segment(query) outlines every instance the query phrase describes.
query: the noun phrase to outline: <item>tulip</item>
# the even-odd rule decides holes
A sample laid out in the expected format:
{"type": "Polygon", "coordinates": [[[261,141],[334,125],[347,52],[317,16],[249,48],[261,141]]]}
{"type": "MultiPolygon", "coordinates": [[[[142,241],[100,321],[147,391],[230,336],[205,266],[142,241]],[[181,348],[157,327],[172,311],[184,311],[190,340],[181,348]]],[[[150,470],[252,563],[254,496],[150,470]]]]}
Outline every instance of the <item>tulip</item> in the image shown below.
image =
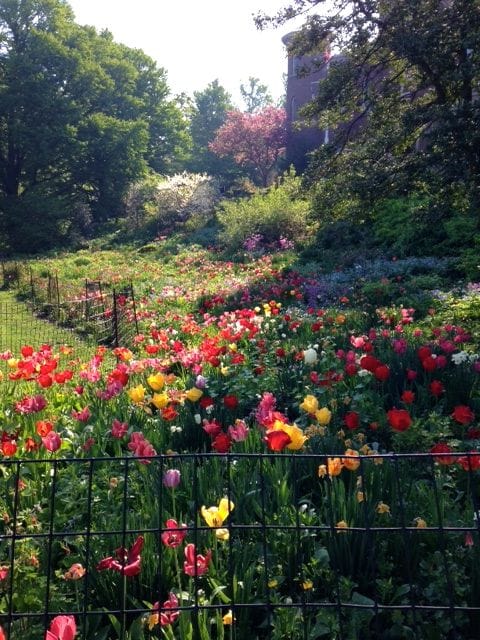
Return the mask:
{"type": "Polygon", "coordinates": [[[184,553],[185,553],[184,572],[191,577],[204,575],[208,570],[208,566],[211,559],[212,552],[208,551],[206,555],[196,554],[196,550],[195,545],[190,543],[191,544],[186,545],[184,553]]]}
{"type": "Polygon", "coordinates": [[[45,640],[73,640],[76,634],[77,629],[74,616],[68,615],[59,615],[52,620],[50,627],[45,636],[45,640]]]}
{"type": "Polygon", "coordinates": [[[189,401],[194,402],[198,401],[202,396],[203,395],[203,391],[202,390],[195,387],[192,387],[186,391],[185,396],[189,401]]]}
{"type": "Polygon", "coordinates": [[[307,413],[311,414],[315,414],[319,407],[317,398],[312,395],[307,395],[299,406],[303,410],[307,413]]]}
{"type": "Polygon", "coordinates": [[[221,527],[234,507],[234,503],[226,498],[222,498],[220,501],[218,506],[212,506],[208,508],[202,505],[201,514],[209,527],[221,527]]]}
{"type": "Polygon", "coordinates": [[[60,436],[54,431],[50,431],[46,436],[42,438],[42,442],[44,446],[48,451],[53,452],[57,451],[60,447],[62,443],[60,436]]]}
{"type": "Polygon", "coordinates": [[[156,374],[148,376],[147,378],[147,382],[150,387],[155,391],[159,391],[164,387],[165,383],[165,376],[161,373],[160,372],[156,374]]]}
{"type": "Polygon", "coordinates": [[[308,365],[312,365],[316,363],[318,359],[318,354],[316,350],[312,348],[310,348],[303,351],[304,364],[308,365]]]}
{"type": "Polygon", "coordinates": [[[163,475],[163,485],[167,488],[176,488],[180,484],[181,476],[181,472],[177,469],[167,469],[163,475]]]}
{"type": "Polygon", "coordinates": [[[317,421],[320,425],[325,426],[329,424],[331,420],[332,414],[332,413],[328,408],[324,407],[315,412],[315,416],[317,421]]]}

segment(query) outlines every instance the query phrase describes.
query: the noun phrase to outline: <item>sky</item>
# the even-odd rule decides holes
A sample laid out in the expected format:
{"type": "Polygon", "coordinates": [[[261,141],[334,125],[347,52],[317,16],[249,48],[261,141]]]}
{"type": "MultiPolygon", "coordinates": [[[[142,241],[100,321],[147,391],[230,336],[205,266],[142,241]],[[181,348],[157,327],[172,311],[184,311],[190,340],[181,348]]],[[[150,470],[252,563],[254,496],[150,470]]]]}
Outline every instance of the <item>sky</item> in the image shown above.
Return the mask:
{"type": "Polygon", "coordinates": [[[275,14],[285,3],[281,0],[68,0],[75,14],[77,24],[92,25],[99,29],[107,28],[113,35],[115,40],[134,48],[140,48],[166,70],[168,81],[172,94],[184,92],[190,95],[195,91],[205,89],[210,82],[216,79],[231,94],[235,104],[241,107],[240,84],[247,83],[250,76],[259,78],[262,83],[267,85],[275,101],[284,94],[283,76],[287,67],[286,52],[281,40],[282,36],[296,27],[295,22],[276,29],[257,31],[252,16],[260,10],[275,14]]]}

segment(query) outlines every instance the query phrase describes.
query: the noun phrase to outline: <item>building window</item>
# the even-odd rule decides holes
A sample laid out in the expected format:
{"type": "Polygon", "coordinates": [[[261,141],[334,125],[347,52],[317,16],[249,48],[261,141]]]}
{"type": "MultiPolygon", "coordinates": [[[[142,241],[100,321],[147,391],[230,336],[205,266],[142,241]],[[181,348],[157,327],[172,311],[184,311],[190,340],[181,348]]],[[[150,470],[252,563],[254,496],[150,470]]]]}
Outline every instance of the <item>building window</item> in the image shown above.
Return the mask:
{"type": "Polygon", "coordinates": [[[292,97],[290,106],[291,120],[292,121],[296,120],[297,113],[297,109],[296,98],[294,97],[292,97]]]}
{"type": "Polygon", "coordinates": [[[300,57],[294,55],[292,65],[293,72],[293,76],[297,76],[301,67],[301,62],[300,57]]]}

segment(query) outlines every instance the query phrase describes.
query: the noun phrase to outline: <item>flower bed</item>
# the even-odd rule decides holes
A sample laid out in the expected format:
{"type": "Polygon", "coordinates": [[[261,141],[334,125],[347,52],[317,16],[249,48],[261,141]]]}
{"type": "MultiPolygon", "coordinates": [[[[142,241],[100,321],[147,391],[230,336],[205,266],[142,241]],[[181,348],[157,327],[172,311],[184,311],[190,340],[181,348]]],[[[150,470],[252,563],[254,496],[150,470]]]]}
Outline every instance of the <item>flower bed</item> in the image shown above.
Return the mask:
{"type": "Polygon", "coordinates": [[[131,348],[98,349],[86,361],[68,347],[25,345],[19,353],[2,353],[1,439],[0,622],[8,638],[38,638],[53,624],[52,637],[72,638],[73,627],[82,638],[298,638],[474,638],[479,620],[479,593],[480,356],[475,351],[475,321],[465,328],[431,312],[419,323],[412,308],[381,308],[374,314],[350,308],[343,298],[336,309],[296,308],[292,303],[303,296],[300,276],[278,279],[271,270],[267,292],[280,294],[291,306],[266,297],[255,308],[251,291],[239,309],[221,311],[227,300],[204,298],[199,313],[180,312],[155,294],[140,301],[140,331],[131,348]]]}

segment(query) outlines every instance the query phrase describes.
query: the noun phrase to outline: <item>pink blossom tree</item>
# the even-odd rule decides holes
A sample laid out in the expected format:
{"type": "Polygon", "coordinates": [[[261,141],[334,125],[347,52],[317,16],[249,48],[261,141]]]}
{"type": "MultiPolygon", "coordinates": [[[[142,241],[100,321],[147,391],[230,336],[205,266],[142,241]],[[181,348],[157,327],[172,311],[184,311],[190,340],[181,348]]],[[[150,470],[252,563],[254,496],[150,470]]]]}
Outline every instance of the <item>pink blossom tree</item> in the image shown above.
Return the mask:
{"type": "Polygon", "coordinates": [[[218,129],[214,140],[209,144],[209,148],[220,157],[231,156],[236,163],[244,167],[252,168],[263,186],[267,186],[273,169],[284,150],[286,142],[286,110],[268,106],[257,113],[243,113],[239,111],[228,111],[225,123],[218,129]]]}

